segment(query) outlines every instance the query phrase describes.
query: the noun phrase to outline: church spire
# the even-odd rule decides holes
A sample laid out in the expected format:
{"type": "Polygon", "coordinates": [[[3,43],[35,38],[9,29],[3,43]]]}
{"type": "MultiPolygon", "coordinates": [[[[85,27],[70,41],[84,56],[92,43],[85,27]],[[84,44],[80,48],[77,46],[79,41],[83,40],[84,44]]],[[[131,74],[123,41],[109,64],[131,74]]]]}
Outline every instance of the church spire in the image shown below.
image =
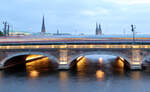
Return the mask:
{"type": "Polygon", "coordinates": [[[96,36],[98,34],[98,30],[99,30],[97,22],[96,23],[96,36]]]}
{"type": "Polygon", "coordinates": [[[97,24],[96,22],[96,35],[102,35],[102,33],[101,24],[97,24]]]}
{"type": "Polygon", "coordinates": [[[101,24],[99,24],[99,33],[101,36],[102,33],[101,24]]]}
{"type": "Polygon", "coordinates": [[[44,17],[43,15],[42,26],[41,33],[45,33],[46,31],[45,26],[45,22],[44,17]]]}

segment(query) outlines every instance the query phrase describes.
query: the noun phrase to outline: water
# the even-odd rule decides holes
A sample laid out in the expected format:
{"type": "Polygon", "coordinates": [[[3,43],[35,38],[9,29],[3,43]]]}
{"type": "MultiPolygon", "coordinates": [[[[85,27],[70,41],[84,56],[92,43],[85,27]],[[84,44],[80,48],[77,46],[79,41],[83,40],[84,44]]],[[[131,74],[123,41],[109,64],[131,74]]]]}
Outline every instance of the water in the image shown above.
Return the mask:
{"type": "Polygon", "coordinates": [[[150,82],[150,71],[125,71],[122,69],[115,69],[109,68],[111,69],[93,68],[88,68],[86,65],[78,68],[84,68],[84,70],[82,69],[77,69],[77,71],[58,71],[54,69],[52,70],[49,65],[48,62],[43,62],[41,62],[37,61],[33,63],[33,62],[26,65],[26,69],[14,69],[2,71],[0,71],[0,92],[150,92],[150,86],[149,88],[150,82]],[[38,68],[36,68],[40,66],[42,67],[38,68]]]}

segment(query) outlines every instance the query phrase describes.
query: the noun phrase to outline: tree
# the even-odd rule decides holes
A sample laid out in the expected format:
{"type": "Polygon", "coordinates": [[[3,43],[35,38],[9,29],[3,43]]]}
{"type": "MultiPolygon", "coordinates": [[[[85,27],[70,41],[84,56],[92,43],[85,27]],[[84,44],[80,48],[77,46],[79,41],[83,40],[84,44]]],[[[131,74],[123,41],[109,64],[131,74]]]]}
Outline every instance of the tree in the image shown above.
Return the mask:
{"type": "Polygon", "coordinates": [[[3,36],[3,32],[1,30],[0,32],[0,36],[3,36]]]}

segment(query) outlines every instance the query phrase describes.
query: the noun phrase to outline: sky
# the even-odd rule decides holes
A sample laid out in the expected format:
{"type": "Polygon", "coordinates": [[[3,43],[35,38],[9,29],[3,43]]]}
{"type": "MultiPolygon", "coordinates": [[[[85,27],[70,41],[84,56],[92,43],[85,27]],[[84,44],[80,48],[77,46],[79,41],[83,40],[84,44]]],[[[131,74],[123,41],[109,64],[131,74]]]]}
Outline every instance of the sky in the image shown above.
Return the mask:
{"type": "Polygon", "coordinates": [[[49,33],[56,33],[56,32],[58,28],[61,33],[70,33],[75,35],[83,33],[86,34],[91,35],[95,34],[95,30],[96,22],[101,24],[102,28],[103,34],[132,34],[131,29],[131,24],[134,24],[136,27],[136,33],[139,34],[150,34],[149,28],[150,26],[150,0],[1,0],[0,5],[0,29],[3,29],[3,24],[2,26],[3,21],[7,21],[11,26],[14,30],[30,32],[35,32],[33,33],[39,32],[41,31],[42,19],[43,14],[45,17],[45,21],[46,31],[49,33]]]}

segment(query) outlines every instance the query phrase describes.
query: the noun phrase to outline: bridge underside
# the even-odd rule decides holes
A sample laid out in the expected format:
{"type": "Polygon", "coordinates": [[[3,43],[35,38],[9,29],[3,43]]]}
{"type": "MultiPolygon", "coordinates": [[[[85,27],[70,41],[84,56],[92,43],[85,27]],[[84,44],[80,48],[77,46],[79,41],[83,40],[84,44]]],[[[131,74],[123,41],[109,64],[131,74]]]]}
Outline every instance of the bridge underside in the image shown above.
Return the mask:
{"type": "Polygon", "coordinates": [[[36,63],[42,64],[39,66],[39,67],[43,65],[45,68],[49,68],[56,69],[58,68],[58,63],[55,61],[46,56],[40,55],[31,55],[33,54],[29,55],[28,54],[24,55],[20,55],[9,58],[4,61],[1,67],[1,69],[5,69],[20,68],[26,68],[26,66],[36,66],[37,64],[36,63]]]}

